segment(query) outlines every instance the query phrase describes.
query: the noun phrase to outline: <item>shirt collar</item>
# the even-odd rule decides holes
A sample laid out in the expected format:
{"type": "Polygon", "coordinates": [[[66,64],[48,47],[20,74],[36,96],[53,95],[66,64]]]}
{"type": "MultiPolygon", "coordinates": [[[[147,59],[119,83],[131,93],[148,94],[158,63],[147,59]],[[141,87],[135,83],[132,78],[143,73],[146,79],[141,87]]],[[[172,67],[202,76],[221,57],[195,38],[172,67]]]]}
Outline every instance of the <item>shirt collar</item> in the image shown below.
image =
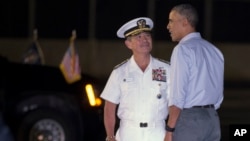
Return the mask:
{"type": "Polygon", "coordinates": [[[201,38],[201,36],[199,32],[194,32],[190,33],[183,37],[180,41],[180,43],[181,43],[192,38],[201,38]]]}
{"type": "MultiPolygon", "coordinates": [[[[134,70],[138,71],[142,72],[142,71],[137,64],[134,59],[134,58],[133,54],[130,59],[130,70],[132,71],[136,71],[134,70]]],[[[144,72],[146,72],[152,68],[152,57],[150,54],[150,60],[149,64],[144,72]]]]}

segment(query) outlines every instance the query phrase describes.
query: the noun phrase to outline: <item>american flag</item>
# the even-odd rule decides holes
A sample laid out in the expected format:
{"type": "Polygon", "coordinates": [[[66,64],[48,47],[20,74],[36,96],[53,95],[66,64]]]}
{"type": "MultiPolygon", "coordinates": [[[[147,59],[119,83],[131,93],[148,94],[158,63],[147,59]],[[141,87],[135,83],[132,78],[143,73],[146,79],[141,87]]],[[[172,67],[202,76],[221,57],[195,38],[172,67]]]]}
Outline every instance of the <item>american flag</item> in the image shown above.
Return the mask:
{"type": "Polygon", "coordinates": [[[37,30],[34,30],[33,39],[33,40],[30,46],[25,52],[22,58],[22,62],[28,64],[38,64],[40,65],[45,63],[44,58],[43,52],[39,43],[37,39],[38,35],[37,37],[37,30]]]}
{"type": "Polygon", "coordinates": [[[74,30],[72,34],[72,36],[70,40],[70,44],[64,56],[62,61],[59,66],[68,84],[73,83],[81,79],[81,71],[79,59],[79,56],[74,44],[74,41],[76,37],[75,32],[74,30]]]}

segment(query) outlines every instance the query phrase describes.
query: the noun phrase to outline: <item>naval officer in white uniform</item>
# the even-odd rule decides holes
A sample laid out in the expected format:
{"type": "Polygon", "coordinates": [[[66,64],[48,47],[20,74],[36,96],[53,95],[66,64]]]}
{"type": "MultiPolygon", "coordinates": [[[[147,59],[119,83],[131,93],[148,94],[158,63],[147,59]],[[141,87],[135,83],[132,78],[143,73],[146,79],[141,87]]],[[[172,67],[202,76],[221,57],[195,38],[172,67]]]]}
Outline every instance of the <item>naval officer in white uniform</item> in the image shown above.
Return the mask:
{"type": "Polygon", "coordinates": [[[146,17],[139,17],[124,24],[117,32],[117,36],[120,38],[124,38],[126,47],[132,51],[132,56],[127,60],[118,65],[114,68],[102,93],[101,96],[105,101],[104,114],[104,122],[107,136],[105,141],[163,141],[166,132],[165,129],[165,123],[168,113],[168,87],[167,87],[169,75],[169,63],[161,59],[154,58],[151,54],[152,46],[152,40],[151,31],[153,27],[153,23],[151,19],[146,17]],[[120,122],[118,130],[116,132],[116,113],[120,122]]]}

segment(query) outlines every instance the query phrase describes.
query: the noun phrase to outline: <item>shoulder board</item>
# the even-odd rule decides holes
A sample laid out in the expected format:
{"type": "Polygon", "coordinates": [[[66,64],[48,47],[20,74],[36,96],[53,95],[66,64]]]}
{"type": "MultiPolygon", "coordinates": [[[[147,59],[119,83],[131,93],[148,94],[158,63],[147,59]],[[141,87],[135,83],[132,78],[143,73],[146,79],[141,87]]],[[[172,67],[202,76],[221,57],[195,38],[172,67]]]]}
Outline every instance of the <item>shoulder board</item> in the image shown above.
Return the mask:
{"type": "Polygon", "coordinates": [[[163,59],[157,58],[156,59],[158,60],[165,63],[170,65],[170,62],[163,59]]]}
{"type": "Polygon", "coordinates": [[[126,59],[126,60],[119,64],[114,67],[114,69],[117,69],[118,68],[127,62],[128,62],[129,59],[126,59]]]}

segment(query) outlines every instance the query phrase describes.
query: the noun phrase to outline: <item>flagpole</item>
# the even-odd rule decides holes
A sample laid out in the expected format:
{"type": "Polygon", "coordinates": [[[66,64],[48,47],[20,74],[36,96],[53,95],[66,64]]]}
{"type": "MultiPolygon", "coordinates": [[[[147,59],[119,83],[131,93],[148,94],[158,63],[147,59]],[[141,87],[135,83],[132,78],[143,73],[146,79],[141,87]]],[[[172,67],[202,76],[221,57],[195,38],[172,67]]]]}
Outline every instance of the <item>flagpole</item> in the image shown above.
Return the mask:
{"type": "Polygon", "coordinates": [[[72,53],[73,56],[75,53],[74,44],[76,37],[76,30],[73,30],[72,32],[72,36],[70,38],[70,46],[72,53]]]}
{"type": "Polygon", "coordinates": [[[72,35],[70,39],[70,42],[74,42],[76,38],[76,30],[73,30],[72,33],[72,35]]]}
{"type": "Polygon", "coordinates": [[[35,25],[36,10],[36,0],[30,0],[28,1],[29,5],[28,8],[29,6],[28,17],[28,30],[29,34],[28,32],[29,35],[28,35],[30,39],[32,36],[32,30],[34,29],[35,25]]]}
{"type": "Polygon", "coordinates": [[[35,41],[36,42],[38,38],[38,34],[37,29],[34,29],[33,32],[33,41],[35,41]]]}
{"type": "Polygon", "coordinates": [[[33,41],[36,45],[38,50],[38,52],[40,56],[41,62],[41,64],[45,64],[45,61],[43,52],[39,43],[38,42],[38,31],[39,30],[35,29],[33,31],[33,41]]]}
{"type": "Polygon", "coordinates": [[[72,63],[71,67],[71,71],[74,72],[75,70],[74,66],[76,65],[74,65],[76,60],[75,59],[75,49],[74,44],[76,37],[76,30],[73,30],[72,33],[72,35],[70,39],[71,56],[72,56],[71,59],[71,63],[72,63]]]}

